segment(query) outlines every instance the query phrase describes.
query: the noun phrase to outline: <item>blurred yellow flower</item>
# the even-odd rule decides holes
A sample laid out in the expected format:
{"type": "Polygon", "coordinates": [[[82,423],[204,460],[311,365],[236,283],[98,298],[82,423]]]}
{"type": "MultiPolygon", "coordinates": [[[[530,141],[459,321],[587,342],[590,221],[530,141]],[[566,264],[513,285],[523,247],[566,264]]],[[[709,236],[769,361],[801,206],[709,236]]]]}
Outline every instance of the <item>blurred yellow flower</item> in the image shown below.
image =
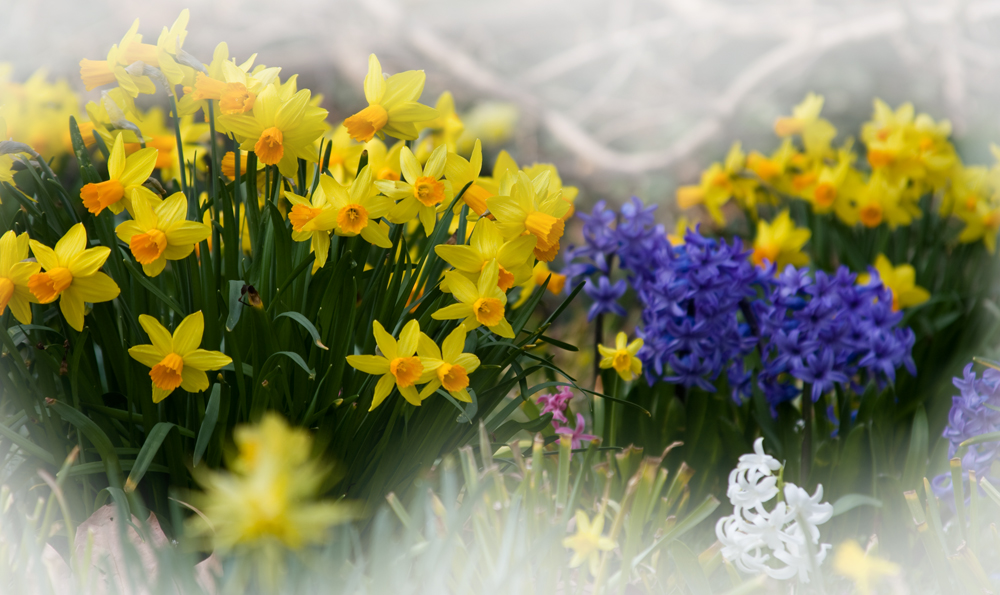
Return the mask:
{"type": "Polygon", "coordinates": [[[830,143],[836,135],[836,130],[830,122],[820,117],[824,102],[824,97],[810,92],[803,101],[793,108],[793,115],[789,117],[781,117],[775,122],[774,129],[776,134],[781,137],[800,135],[807,153],[814,159],[825,157],[830,151],[830,143]]]}
{"type": "Polygon", "coordinates": [[[110,249],[104,245],[87,249],[87,235],[82,222],[70,228],[53,249],[35,240],[29,241],[32,252],[44,271],[33,274],[28,281],[28,288],[41,305],[59,300],[61,310],[68,324],[77,331],[82,331],[85,313],[84,302],[97,303],[113,300],[119,295],[120,289],[110,277],[98,270],[110,256],[110,249]]]}
{"type": "Polygon", "coordinates": [[[603,535],[604,519],[603,515],[599,512],[592,522],[583,510],[578,510],[575,515],[576,531],[574,535],[564,538],[561,545],[574,551],[569,566],[575,568],[587,562],[591,574],[597,576],[600,557],[600,552],[613,550],[616,546],[613,540],[603,535]]]}
{"type": "Polygon", "coordinates": [[[149,375],[152,381],[152,401],[158,403],[168,396],[177,388],[194,393],[201,392],[208,388],[209,382],[206,371],[219,369],[231,363],[231,358],[218,351],[210,351],[199,348],[204,333],[204,318],[200,310],[182,319],[172,335],[155,317],[143,314],[137,319],[150,338],[151,344],[134,346],[129,349],[130,356],[151,369],[149,375]]]}
{"type": "Polygon", "coordinates": [[[699,185],[680,186],[677,191],[676,198],[678,205],[683,211],[702,203],[714,221],[719,225],[724,225],[726,220],[721,208],[733,197],[742,204],[756,191],[758,182],[742,175],[747,160],[738,142],[733,144],[723,163],[714,163],[702,173],[699,185]]]}
{"type": "Polygon", "coordinates": [[[32,314],[30,304],[38,303],[38,299],[32,294],[29,288],[29,279],[40,271],[41,265],[37,262],[27,262],[29,247],[29,237],[27,233],[16,234],[12,229],[0,236],[0,316],[4,313],[9,306],[14,317],[22,324],[31,324],[32,314]]]}
{"type": "Polygon", "coordinates": [[[179,260],[187,257],[194,249],[195,245],[211,236],[211,227],[203,223],[186,220],[187,208],[187,199],[183,193],[178,192],[160,202],[154,206],[147,200],[137,200],[133,202],[133,210],[134,220],[122,222],[116,229],[116,234],[121,241],[127,243],[136,261],[140,263],[147,276],[154,277],[160,274],[164,268],[167,260],[179,260]]]}
{"type": "Polygon", "coordinates": [[[809,229],[797,227],[790,217],[788,209],[781,212],[771,223],[763,220],[758,221],[757,232],[751,256],[752,262],[758,266],[763,266],[766,261],[776,264],[776,272],[782,270],[788,265],[799,267],[807,264],[809,260],[808,255],[802,252],[802,248],[810,238],[811,233],[809,229]]]}
{"type": "Polygon", "coordinates": [[[405,140],[417,139],[418,134],[416,124],[430,121],[438,116],[437,111],[418,102],[424,86],[425,76],[424,71],[408,71],[391,76],[387,79],[383,78],[381,65],[375,55],[371,54],[369,58],[369,69],[364,81],[364,93],[369,106],[346,119],[343,123],[354,140],[365,142],[370,141],[378,133],[380,137],[384,134],[405,140]]]}
{"type": "Polygon", "coordinates": [[[883,578],[896,576],[900,575],[900,567],[891,562],[866,553],[856,541],[848,540],[839,545],[836,550],[833,561],[834,570],[839,574],[851,579],[854,583],[861,595],[870,595],[872,591],[872,586],[883,578]]]}
{"type": "MultiPolygon", "coordinates": [[[[930,298],[930,293],[925,289],[915,284],[915,269],[910,264],[905,264],[894,267],[889,259],[885,255],[881,254],[876,257],[874,265],[883,285],[892,291],[894,311],[922,304],[930,298]]],[[[858,283],[864,285],[873,281],[870,273],[863,273],[858,276],[858,283]]]]}

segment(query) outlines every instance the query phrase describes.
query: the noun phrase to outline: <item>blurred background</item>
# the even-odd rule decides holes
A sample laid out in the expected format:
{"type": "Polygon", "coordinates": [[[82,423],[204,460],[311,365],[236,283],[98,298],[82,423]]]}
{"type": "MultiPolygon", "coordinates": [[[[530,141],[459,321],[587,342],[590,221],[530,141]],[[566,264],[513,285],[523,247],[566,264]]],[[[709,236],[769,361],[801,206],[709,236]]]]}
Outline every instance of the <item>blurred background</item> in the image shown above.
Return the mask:
{"type": "Polygon", "coordinates": [[[428,76],[423,102],[433,105],[441,90],[452,90],[460,113],[517,120],[506,145],[520,164],[542,161],[557,163],[565,182],[581,187],[581,205],[603,198],[619,202],[633,195],[671,206],[676,185],[695,182],[701,169],[721,158],[735,138],[766,153],[778,145],[771,124],[813,90],[826,96],[825,114],[846,137],[869,117],[874,96],[895,105],[908,100],[934,117],[951,119],[960,153],[970,162],[989,162],[989,143],[1000,140],[1000,78],[1000,0],[909,1],[899,0],[520,0],[489,1],[457,0],[159,0],[155,2],[125,0],[5,2],[0,31],[0,59],[13,63],[15,80],[23,80],[39,67],[71,80],[87,101],[100,92],[83,93],[77,64],[81,58],[102,59],[138,16],[145,39],[152,40],[186,7],[192,10],[185,49],[207,63],[217,42],[228,41],[231,55],[241,60],[256,52],[259,63],[282,67],[282,77],[299,72],[301,85],[323,94],[333,121],[364,106],[361,91],[370,51],[378,54],[387,73],[424,68],[428,76]]]}

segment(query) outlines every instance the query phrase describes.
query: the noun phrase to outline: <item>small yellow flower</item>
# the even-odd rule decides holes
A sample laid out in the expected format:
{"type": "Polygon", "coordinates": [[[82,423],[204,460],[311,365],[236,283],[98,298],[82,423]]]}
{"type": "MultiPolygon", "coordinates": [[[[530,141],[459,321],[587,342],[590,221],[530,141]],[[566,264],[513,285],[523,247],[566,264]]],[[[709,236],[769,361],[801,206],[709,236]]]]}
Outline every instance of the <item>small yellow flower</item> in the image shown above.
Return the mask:
{"type": "Polygon", "coordinates": [[[155,318],[144,314],[139,316],[139,323],[149,336],[151,344],[135,346],[129,349],[130,356],[151,369],[149,375],[152,381],[153,402],[158,403],[168,396],[178,387],[192,393],[204,391],[210,385],[206,370],[217,370],[231,363],[231,358],[220,352],[200,349],[204,328],[204,318],[200,310],[183,319],[172,334],[155,318]]]}
{"type": "Polygon", "coordinates": [[[116,229],[116,234],[120,240],[127,243],[135,259],[141,264],[146,275],[154,277],[160,274],[164,268],[167,260],[179,260],[187,257],[194,249],[195,245],[211,236],[211,228],[206,224],[185,220],[187,209],[187,200],[183,193],[178,192],[154,206],[147,200],[137,200],[133,202],[134,220],[121,223],[116,229]]]}
{"type": "Polygon", "coordinates": [[[505,317],[506,294],[498,288],[499,266],[496,260],[491,260],[482,270],[475,285],[459,271],[450,271],[445,273],[448,288],[459,303],[453,304],[440,309],[432,314],[433,319],[440,320],[464,319],[464,325],[469,331],[483,325],[499,336],[510,338],[515,336],[511,326],[505,317]]]}
{"type": "Polygon", "coordinates": [[[84,205],[91,214],[97,215],[106,208],[117,214],[127,207],[131,207],[131,200],[136,191],[149,177],[156,165],[158,152],[156,148],[150,147],[137,151],[126,158],[123,135],[118,135],[110,152],[108,162],[109,180],[98,183],[88,183],[82,187],[80,195],[84,205]]]}
{"type": "Polygon", "coordinates": [[[476,355],[463,352],[467,331],[464,325],[460,325],[447,336],[439,349],[436,343],[426,334],[421,333],[418,345],[418,352],[427,370],[435,375],[420,393],[421,399],[425,399],[442,386],[456,399],[463,402],[473,402],[467,388],[469,384],[469,375],[479,367],[480,361],[476,355]]]}
{"type": "Polygon", "coordinates": [[[616,546],[613,540],[603,535],[604,519],[603,515],[598,514],[592,522],[583,510],[578,510],[575,515],[576,525],[576,533],[563,539],[562,546],[573,550],[573,555],[570,561],[570,567],[575,568],[587,562],[591,575],[597,575],[601,551],[612,551],[616,546]]]}
{"type": "Polygon", "coordinates": [[[348,188],[329,176],[323,176],[320,181],[329,207],[317,216],[315,224],[318,229],[333,229],[337,235],[349,237],[360,235],[371,244],[384,248],[391,248],[392,244],[388,235],[388,226],[378,220],[387,215],[395,204],[391,198],[379,194],[372,182],[371,169],[365,166],[348,188]]]}
{"type": "Polygon", "coordinates": [[[498,228],[505,238],[513,238],[524,233],[531,234],[538,239],[534,251],[536,258],[546,262],[551,262],[559,251],[560,241],[565,229],[564,217],[571,207],[571,203],[561,200],[560,193],[550,193],[548,188],[552,172],[545,170],[532,180],[523,170],[514,175],[507,174],[500,186],[500,194],[487,200],[490,211],[496,218],[498,228]]]}
{"type": "Polygon", "coordinates": [[[377,133],[380,137],[384,134],[405,140],[415,140],[418,135],[416,124],[432,120],[438,116],[437,111],[417,101],[423,91],[425,76],[424,71],[408,71],[391,76],[387,79],[383,78],[381,65],[375,55],[371,54],[369,58],[369,69],[364,81],[364,93],[369,106],[345,120],[344,124],[352,139],[363,142],[370,141],[377,133]]]}
{"type": "Polygon", "coordinates": [[[30,303],[38,303],[38,299],[32,294],[29,288],[29,279],[40,271],[41,265],[37,262],[24,262],[28,258],[29,244],[29,237],[27,233],[17,234],[11,230],[0,236],[0,316],[4,313],[9,305],[14,317],[22,324],[30,324],[32,319],[30,303]]]}
{"type": "Polygon", "coordinates": [[[472,233],[469,245],[442,245],[435,247],[436,254],[472,280],[477,280],[481,272],[491,261],[496,260],[499,266],[498,288],[505,292],[515,286],[525,283],[532,276],[533,250],[537,239],[532,235],[519,236],[505,243],[495,223],[489,219],[483,218],[477,221],[472,233]]]}
{"type": "Polygon", "coordinates": [[[332,215],[332,206],[328,201],[323,179],[336,182],[325,175],[309,200],[288,191],[285,195],[292,204],[291,209],[288,214],[288,219],[292,226],[292,239],[299,242],[310,241],[310,251],[316,255],[311,271],[315,273],[324,266],[328,258],[331,242],[330,235],[335,223],[328,218],[321,218],[322,214],[332,215]]]}
{"type": "Polygon", "coordinates": [[[971,243],[981,240],[990,254],[995,253],[998,233],[1000,233],[1000,207],[991,201],[977,200],[972,209],[964,209],[956,214],[964,222],[965,226],[959,236],[959,241],[963,243],[971,243]]]}
{"type": "Polygon", "coordinates": [[[775,263],[778,271],[782,270],[789,264],[799,267],[808,263],[808,256],[802,252],[802,248],[811,236],[810,230],[797,227],[790,217],[789,211],[785,209],[770,223],[763,220],[758,221],[757,235],[755,239],[751,260],[756,266],[763,266],[765,262],[775,263]]]}
{"type": "Polygon", "coordinates": [[[862,595],[869,595],[872,591],[872,585],[884,577],[891,577],[900,575],[900,567],[891,562],[866,553],[857,542],[850,540],[842,543],[836,550],[833,562],[834,568],[837,573],[851,579],[862,595]]]}
{"type": "Polygon", "coordinates": [[[277,165],[282,175],[294,178],[298,169],[298,158],[313,162],[317,158],[312,143],[324,133],[327,110],[310,105],[311,93],[305,89],[299,91],[286,100],[282,99],[276,86],[270,84],[258,94],[249,113],[221,115],[218,120],[241,142],[241,150],[254,150],[260,162],[269,165],[277,165]]]}
{"type": "Polygon", "coordinates": [[[801,135],[807,153],[814,158],[821,158],[830,152],[830,143],[836,135],[836,130],[830,122],[819,116],[824,103],[824,97],[810,92],[802,103],[794,107],[792,116],[779,118],[775,123],[774,128],[776,134],[781,137],[786,137],[792,135],[801,135]]]}
{"type": "Polygon", "coordinates": [[[700,184],[679,187],[676,194],[677,204],[683,211],[702,203],[714,221],[719,225],[724,225],[726,221],[722,208],[731,198],[742,204],[750,202],[759,184],[757,180],[742,176],[746,163],[746,157],[738,141],[730,149],[723,163],[714,163],[701,174],[700,184]]]}
{"type": "Polygon", "coordinates": [[[599,352],[602,358],[599,363],[600,369],[614,369],[623,380],[630,381],[642,373],[642,361],[636,357],[637,352],[644,346],[644,339],[638,338],[629,343],[626,332],[619,332],[616,337],[616,342],[614,348],[598,345],[599,352]]]}
{"type": "MultiPolygon", "coordinates": [[[[476,139],[469,161],[456,153],[448,153],[445,171],[445,176],[452,184],[453,189],[457,192],[466,188],[461,197],[463,202],[477,215],[482,216],[487,210],[487,200],[495,194],[479,183],[482,166],[482,152],[480,140],[476,139]]],[[[460,210],[461,204],[457,204],[455,208],[460,210]]]]}
{"type": "Polygon", "coordinates": [[[347,363],[359,371],[373,375],[382,375],[375,388],[373,401],[369,411],[373,410],[383,402],[395,386],[406,400],[417,407],[422,402],[415,385],[427,382],[433,372],[425,369],[423,358],[416,356],[420,334],[419,322],[413,319],[402,328],[398,343],[376,319],[373,323],[373,330],[376,342],[382,355],[352,355],[347,357],[347,363]]]}
{"type": "MultiPolygon", "coordinates": [[[[892,291],[894,311],[922,304],[930,298],[930,293],[925,289],[915,284],[915,268],[907,263],[894,267],[889,259],[884,254],[878,254],[874,264],[883,285],[892,291]]],[[[863,285],[867,284],[873,279],[869,273],[863,273],[858,276],[858,283],[863,285]]]]}
{"type": "Polygon", "coordinates": [[[45,304],[60,300],[60,308],[68,324],[77,331],[82,331],[85,313],[84,302],[95,303],[113,300],[119,295],[120,289],[108,275],[98,271],[110,254],[110,248],[102,246],[87,249],[87,235],[82,223],[78,223],[69,229],[53,249],[35,240],[29,240],[31,250],[44,272],[35,273],[28,279],[28,287],[39,303],[45,304]]]}
{"type": "MultiPolygon", "coordinates": [[[[329,469],[311,456],[312,439],[304,429],[291,427],[277,413],[267,412],[257,426],[238,426],[233,434],[238,453],[229,464],[230,472],[196,471],[196,478],[206,491],[197,500],[208,521],[197,516],[192,517],[190,527],[193,534],[208,536],[213,549],[221,553],[244,547],[260,548],[265,552],[276,544],[292,549],[299,549],[305,545],[323,543],[331,526],[345,522],[356,516],[357,508],[346,501],[318,500],[329,469]]],[[[265,557],[260,563],[268,567],[278,562],[274,559],[265,557]]]]}
{"type": "Polygon", "coordinates": [[[200,72],[195,75],[195,83],[190,98],[195,101],[210,99],[219,101],[219,112],[224,115],[235,115],[247,113],[252,110],[259,93],[277,79],[280,69],[275,67],[256,70],[251,74],[232,61],[226,60],[221,63],[222,77],[218,79],[200,72]]]}
{"type": "Polygon", "coordinates": [[[400,155],[400,165],[404,181],[377,180],[374,185],[390,198],[401,201],[389,211],[388,219],[394,223],[406,223],[418,217],[427,235],[431,234],[437,221],[437,213],[442,204],[454,197],[452,182],[441,179],[445,171],[447,152],[443,145],[433,152],[422,169],[415,157],[408,147],[402,147],[400,155]]]}

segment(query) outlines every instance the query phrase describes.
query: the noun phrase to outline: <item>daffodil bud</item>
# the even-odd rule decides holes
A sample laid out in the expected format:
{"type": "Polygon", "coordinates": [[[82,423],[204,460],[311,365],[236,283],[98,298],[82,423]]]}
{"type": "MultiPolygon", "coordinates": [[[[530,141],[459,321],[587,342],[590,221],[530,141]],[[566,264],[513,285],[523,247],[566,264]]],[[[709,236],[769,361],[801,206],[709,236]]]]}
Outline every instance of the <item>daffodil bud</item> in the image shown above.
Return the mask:
{"type": "Polygon", "coordinates": [[[37,158],[39,157],[37,152],[27,144],[11,140],[0,141],[0,155],[16,154],[25,153],[37,158]]]}
{"type": "Polygon", "coordinates": [[[183,49],[181,49],[174,57],[178,63],[189,67],[193,69],[207,74],[207,71],[202,62],[183,49]]]}
{"type": "Polygon", "coordinates": [[[142,142],[142,134],[138,126],[127,119],[125,114],[107,91],[102,91],[102,105],[107,113],[113,128],[121,130],[128,130],[134,132],[141,144],[142,142]]]}

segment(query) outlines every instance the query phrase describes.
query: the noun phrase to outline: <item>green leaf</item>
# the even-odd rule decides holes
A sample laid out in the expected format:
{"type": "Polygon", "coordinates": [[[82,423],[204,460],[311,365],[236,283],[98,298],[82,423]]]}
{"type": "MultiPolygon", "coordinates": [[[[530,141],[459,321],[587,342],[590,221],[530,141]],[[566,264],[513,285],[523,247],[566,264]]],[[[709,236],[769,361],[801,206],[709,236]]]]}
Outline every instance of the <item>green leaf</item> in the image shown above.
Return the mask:
{"type": "Polygon", "coordinates": [[[0,434],[13,442],[22,449],[25,453],[40,459],[45,462],[51,465],[55,465],[56,461],[52,454],[30,441],[28,438],[0,423],[0,434]]]}
{"type": "Polygon", "coordinates": [[[198,433],[193,456],[193,466],[197,467],[208,445],[217,424],[219,412],[221,389],[221,384],[215,383],[212,388],[208,403],[206,407],[205,415],[198,433]]]}
{"type": "Polygon", "coordinates": [[[917,408],[913,421],[911,432],[909,448],[904,465],[904,469],[902,477],[903,487],[907,489],[915,487],[924,475],[928,454],[929,433],[926,411],[922,405],[917,408]]]}
{"type": "Polygon", "coordinates": [[[324,350],[330,349],[322,343],[319,332],[313,324],[301,313],[293,311],[289,311],[278,315],[276,318],[287,317],[299,323],[311,336],[316,346],[324,350]]]}
{"type": "Polygon", "coordinates": [[[167,422],[159,422],[152,429],[147,436],[137,456],[134,464],[125,483],[124,491],[127,493],[134,491],[151,464],[157,453],[163,441],[171,429],[175,427],[175,424],[167,422]]]}
{"type": "Polygon", "coordinates": [[[847,494],[838,499],[833,505],[833,516],[838,516],[860,506],[869,506],[881,508],[883,504],[880,500],[861,494],[847,494]]]}
{"type": "Polygon", "coordinates": [[[119,460],[112,443],[106,434],[97,424],[75,408],[59,401],[48,401],[48,406],[55,411],[65,420],[78,428],[90,441],[94,445],[101,457],[109,481],[112,487],[120,489],[123,484],[123,473],[119,460]]]}
{"type": "Polygon", "coordinates": [[[187,315],[177,302],[166,294],[146,277],[144,273],[140,272],[128,258],[122,259],[125,266],[129,271],[135,280],[159,299],[173,311],[182,317],[187,315]]]}
{"type": "Polygon", "coordinates": [[[239,321],[244,305],[241,300],[244,283],[242,280],[229,280],[229,286],[228,309],[228,315],[226,323],[226,330],[232,332],[239,321]]]}
{"type": "Polygon", "coordinates": [[[310,379],[315,379],[315,370],[309,367],[300,355],[294,352],[288,351],[278,351],[269,356],[262,367],[262,369],[267,369],[270,362],[278,356],[284,356],[289,358],[308,374],[310,379]]]}
{"type": "Polygon", "coordinates": [[[708,580],[698,559],[690,549],[681,542],[675,542],[670,547],[670,553],[674,560],[678,570],[693,595],[711,595],[712,591],[708,580]]]}
{"type": "Polygon", "coordinates": [[[535,419],[522,422],[515,420],[509,420],[502,424],[494,433],[493,442],[500,443],[506,444],[518,431],[526,431],[533,434],[542,430],[551,423],[552,413],[547,413],[535,419]]]}

